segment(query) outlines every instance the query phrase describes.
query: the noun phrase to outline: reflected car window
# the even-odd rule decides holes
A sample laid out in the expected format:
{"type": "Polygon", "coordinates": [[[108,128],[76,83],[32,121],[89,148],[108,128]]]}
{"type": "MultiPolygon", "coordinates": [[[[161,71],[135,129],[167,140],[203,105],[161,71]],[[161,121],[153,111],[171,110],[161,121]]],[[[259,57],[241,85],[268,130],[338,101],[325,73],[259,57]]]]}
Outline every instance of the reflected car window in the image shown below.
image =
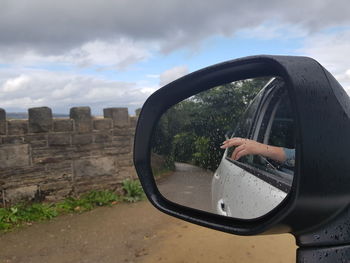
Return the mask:
{"type": "MultiPolygon", "coordinates": [[[[276,81],[270,93],[263,90],[260,94],[261,96],[256,98],[246,112],[241,122],[237,128],[234,137],[248,138],[268,145],[282,147],[294,152],[295,146],[294,121],[290,100],[284,87],[284,83],[281,81],[276,81]],[[265,92],[265,96],[261,95],[265,92]]],[[[286,163],[281,163],[259,155],[248,155],[239,159],[237,164],[241,163],[268,173],[274,176],[286,178],[291,182],[294,168],[286,163]]],[[[234,147],[230,148],[227,154],[227,158],[231,157],[234,147]]]]}

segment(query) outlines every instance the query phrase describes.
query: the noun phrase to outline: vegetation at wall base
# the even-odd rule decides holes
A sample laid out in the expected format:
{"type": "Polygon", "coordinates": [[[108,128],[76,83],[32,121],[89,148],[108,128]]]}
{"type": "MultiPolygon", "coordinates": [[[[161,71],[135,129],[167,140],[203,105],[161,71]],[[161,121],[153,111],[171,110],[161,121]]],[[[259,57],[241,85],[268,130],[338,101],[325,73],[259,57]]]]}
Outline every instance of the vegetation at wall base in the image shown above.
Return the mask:
{"type": "Polygon", "coordinates": [[[94,190],[82,195],[78,198],[72,197],[68,197],[62,201],[57,203],[20,203],[7,208],[0,208],[0,232],[6,232],[17,227],[34,222],[39,221],[49,220],[60,215],[70,213],[79,213],[90,210],[99,206],[112,206],[122,201],[129,202],[136,202],[144,199],[145,196],[139,181],[137,180],[131,180],[127,179],[122,182],[122,187],[125,194],[120,196],[113,192],[108,190],[96,191],[94,190]]]}
{"type": "Polygon", "coordinates": [[[124,201],[131,202],[136,202],[144,199],[145,197],[145,195],[141,186],[140,182],[137,180],[124,180],[122,184],[122,187],[124,191],[124,196],[122,197],[124,201]]]}

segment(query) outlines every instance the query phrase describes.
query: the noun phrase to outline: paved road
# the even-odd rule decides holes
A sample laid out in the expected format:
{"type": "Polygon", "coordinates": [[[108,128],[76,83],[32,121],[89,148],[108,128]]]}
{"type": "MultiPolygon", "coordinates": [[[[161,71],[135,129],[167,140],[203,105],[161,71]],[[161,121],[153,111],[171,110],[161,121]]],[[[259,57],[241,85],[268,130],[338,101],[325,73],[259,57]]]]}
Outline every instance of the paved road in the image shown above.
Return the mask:
{"type": "Polygon", "coordinates": [[[203,169],[189,164],[181,163],[176,163],[175,168],[175,172],[163,178],[157,182],[158,187],[163,196],[170,200],[183,205],[194,208],[210,212],[212,212],[211,205],[211,184],[213,173],[209,171],[203,169]]]}

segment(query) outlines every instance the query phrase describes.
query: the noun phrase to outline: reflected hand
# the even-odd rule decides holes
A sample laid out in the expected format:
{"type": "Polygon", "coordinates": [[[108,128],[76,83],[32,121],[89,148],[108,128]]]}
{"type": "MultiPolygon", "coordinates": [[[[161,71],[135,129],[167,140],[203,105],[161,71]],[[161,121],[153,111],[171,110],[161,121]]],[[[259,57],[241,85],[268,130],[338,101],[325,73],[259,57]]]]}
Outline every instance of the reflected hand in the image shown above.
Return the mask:
{"type": "Polygon", "coordinates": [[[286,161],[286,156],[285,152],[282,147],[278,147],[259,143],[253,140],[235,137],[228,140],[224,141],[220,148],[224,149],[235,146],[236,147],[231,156],[232,160],[237,160],[242,157],[248,155],[253,154],[257,154],[274,160],[282,163],[286,161]]]}
{"type": "Polygon", "coordinates": [[[264,148],[267,148],[268,146],[257,142],[253,140],[236,137],[235,137],[228,140],[224,141],[220,148],[225,149],[231,147],[236,147],[231,156],[232,160],[237,160],[244,156],[254,154],[261,154],[264,152],[264,148]]]}

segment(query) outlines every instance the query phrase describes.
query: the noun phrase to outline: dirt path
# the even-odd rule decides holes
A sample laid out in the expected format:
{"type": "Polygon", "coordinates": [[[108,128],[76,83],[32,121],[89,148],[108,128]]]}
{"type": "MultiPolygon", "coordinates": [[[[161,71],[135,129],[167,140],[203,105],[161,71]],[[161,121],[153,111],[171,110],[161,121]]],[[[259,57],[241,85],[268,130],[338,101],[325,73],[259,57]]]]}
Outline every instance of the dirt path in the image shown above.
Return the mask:
{"type": "Polygon", "coordinates": [[[68,215],[57,218],[49,222],[37,223],[32,226],[9,233],[0,236],[0,262],[13,263],[21,262],[25,263],[58,262],[99,262],[103,263],[116,262],[133,262],[137,263],[170,262],[178,263],[207,262],[248,262],[295,262],[295,243],[291,235],[281,235],[253,237],[239,237],[204,228],[178,220],[159,212],[146,201],[130,205],[122,204],[113,207],[101,208],[78,215],[68,215]]]}

